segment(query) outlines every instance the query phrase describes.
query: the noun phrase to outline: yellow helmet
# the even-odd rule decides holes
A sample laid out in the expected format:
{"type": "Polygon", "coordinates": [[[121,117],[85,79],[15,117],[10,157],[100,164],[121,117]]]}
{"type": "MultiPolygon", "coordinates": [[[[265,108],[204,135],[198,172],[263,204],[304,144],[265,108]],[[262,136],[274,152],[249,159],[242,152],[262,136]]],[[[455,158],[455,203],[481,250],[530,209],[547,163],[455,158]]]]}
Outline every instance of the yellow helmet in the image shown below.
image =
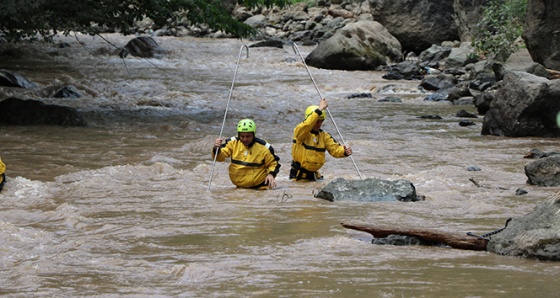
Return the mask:
{"type": "MultiPolygon", "coordinates": [[[[305,119],[311,115],[311,114],[315,112],[315,110],[319,108],[320,107],[316,105],[312,105],[307,108],[305,112],[305,119]]],[[[321,114],[319,117],[320,120],[325,120],[326,118],[326,113],[324,109],[321,113],[321,114]]]]}

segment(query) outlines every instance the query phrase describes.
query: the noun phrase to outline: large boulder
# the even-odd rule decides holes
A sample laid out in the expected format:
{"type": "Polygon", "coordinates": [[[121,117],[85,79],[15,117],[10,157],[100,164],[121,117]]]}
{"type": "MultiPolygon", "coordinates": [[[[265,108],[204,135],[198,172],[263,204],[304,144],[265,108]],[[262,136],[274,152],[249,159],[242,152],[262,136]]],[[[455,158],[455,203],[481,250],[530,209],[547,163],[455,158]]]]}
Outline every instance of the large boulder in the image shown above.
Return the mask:
{"type": "Polygon", "coordinates": [[[444,41],[459,39],[458,29],[454,19],[454,14],[453,1],[445,0],[403,0],[399,1],[389,0],[369,0],[373,17],[377,21],[387,28],[390,33],[400,41],[404,50],[419,53],[428,48],[433,44],[440,44],[444,41]]]}
{"type": "Polygon", "coordinates": [[[461,42],[462,41],[468,41],[472,40],[475,31],[482,17],[484,7],[490,0],[454,0],[453,5],[455,13],[454,19],[457,26],[461,42]]]}
{"type": "Polygon", "coordinates": [[[560,137],[560,130],[556,123],[556,118],[557,114],[560,110],[560,80],[551,80],[524,72],[506,72],[506,73],[497,91],[483,120],[482,135],[492,135],[512,137],[525,137],[529,136],[544,137],[560,137]]]}
{"type": "Polygon", "coordinates": [[[307,64],[318,68],[346,70],[373,70],[382,65],[386,65],[391,62],[397,60],[401,57],[401,46],[398,40],[393,36],[378,22],[365,20],[352,23],[347,25],[330,38],[322,42],[307,56],[305,60],[307,64]]]}
{"type": "Polygon", "coordinates": [[[48,105],[36,100],[24,100],[13,97],[0,101],[0,124],[15,125],[50,125],[73,126],[87,126],[86,122],[76,109],[69,107],[54,105],[48,105]]]}
{"type": "Polygon", "coordinates": [[[369,178],[362,180],[348,180],[341,178],[337,178],[320,190],[316,195],[317,198],[321,198],[330,201],[351,201],[366,202],[389,201],[397,201],[410,202],[423,200],[423,197],[417,195],[414,185],[410,181],[402,180],[391,181],[378,179],[369,178]]]}
{"type": "Polygon", "coordinates": [[[452,48],[448,46],[439,46],[435,44],[421,52],[418,58],[418,64],[420,67],[427,68],[439,69],[441,61],[447,58],[451,52],[452,48]]]}
{"type": "Polygon", "coordinates": [[[556,70],[560,70],[560,33],[558,24],[560,24],[560,1],[556,0],[529,0],[527,3],[527,11],[523,34],[523,38],[534,61],[538,62],[548,68],[556,70]]]}
{"type": "Polygon", "coordinates": [[[455,47],[451,48],[451,52],[445,61],[445,69],[457,68],[461,68],[469,63],[473,63],[477,61],[471,58],[475,51],[470,42],[462,42],[459,47],[455,47]]]}
{"type": "Polygon", "coordinates": [[[520,71],[529,73],[550,79],[550,75],[544,66],[540,64],[533,61],[531,56],[529,52],[526,48],[523,48],[511,54],[503,65],[503,72],[508,71],[520,71]]]}
{"type": "Polygon", "coordinates": [[[545,201],[537,205],[532,212],[521,217],[512,219],[504,230],[492,236],[487,245],[487,251],[502,255],[523,257],[528,258],[534,258],[542,260],[560,261],[560,195],[557,193],[545,201]]]}
{"type": "Polygon", "coordinates": [[[530,163],[525,166],[525,173],[528,178],[527,183],[532,185],[547,186],[560,186],[560,156],[556,155],[538,159],[530,163]]]}

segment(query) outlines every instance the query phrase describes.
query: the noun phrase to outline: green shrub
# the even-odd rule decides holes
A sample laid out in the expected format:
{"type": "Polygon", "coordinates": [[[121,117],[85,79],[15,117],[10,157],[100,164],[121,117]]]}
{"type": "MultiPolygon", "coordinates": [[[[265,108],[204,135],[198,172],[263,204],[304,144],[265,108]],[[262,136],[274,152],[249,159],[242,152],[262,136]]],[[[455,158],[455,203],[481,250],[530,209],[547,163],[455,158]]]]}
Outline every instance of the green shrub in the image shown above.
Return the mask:
{"type": "Polygon", "coordinates": [[[490,0],[484,9],[483,16],[478,26],[474,31],[474,37],[472,42],[480,58],[493,58],[500,61],[505,61],[510,55],[521,47],[523,43],[519,42],[523,29],[523,25],[526,15],[527,0],[490,0]]]}

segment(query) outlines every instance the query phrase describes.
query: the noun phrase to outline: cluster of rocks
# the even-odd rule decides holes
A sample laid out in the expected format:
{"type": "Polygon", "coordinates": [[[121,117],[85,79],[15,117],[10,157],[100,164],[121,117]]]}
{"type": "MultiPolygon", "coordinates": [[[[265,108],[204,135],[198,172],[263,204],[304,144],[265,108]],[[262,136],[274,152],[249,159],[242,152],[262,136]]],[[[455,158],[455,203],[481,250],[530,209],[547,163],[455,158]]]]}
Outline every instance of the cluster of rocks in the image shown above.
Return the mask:
{"type": "MultiPolygon", "coordinates": [[[[468,232],[467,235],[487,240],[486,251],[502,255],[530,258],[552,261],[560,261],[560,214],[560,191],[535,206],[533,211],[525,215],[508,219],[504,227],[480,236],[468,232]]],[[[324,187],[315,196],[332,202],[343,201],[373,202],[384,201],[395,201],[406,202],[423,201],[423,197],[416,194],[415,187],[407,180],[388,181],[377,179],[353,180],[346,180],[342,178],[337,178],[324,187]]],[[[408,233],[403,229],[395,227],[394,232],[385,237],[377,237],[372,240],[372,244],[387,245],[442,245],[441,243],[427,242],[408,233]],[[398,234],[404,230],[404,234],[398,234]]],[[[532,150],[534,154],[544,153],[537,150],[532,150]]]]}
{"type": "MultiPolygon", "coordinates": [[[[371,0],[358,1],[352,0],[319,0],[315,2],[299,2],[281,9],[277,7],[259,7],[251,9],[231,1],[224,1],[229,8],[232,16],[258,30],[261,34],[255,38],[266,39],[281,39],[296,42],[317,44],[331,37],[340,29],[349,24],[360,21],[375,21],[381,23],[393,36],[399,40],[406,51],[419,52],[431,46],[445,40],[461,40],[470,36],[474,24],[478,23],[481,13],[481,5],[488,1],[456,0],[452,1],[439,0],[397,1],[371,0]]],[[[188,20],[183,20],[173,26],[154,29],[152,24],[148,19],[137,25],[137,32],[155,35],[221,37],[231,37],[219,32],[215,32],[204,26],[190,26],[188,20]]]]}
{"type": "Polygon", "coordinates": [[[387,73],[383,77],[390,80],[403,79],[420,81],[419,86],[431,93],[424,99],[434,101],[447,101],[455,105],[474,105],[479,115],[484,116],[481,134],[514,137],[560,137],[560,130],[556,122],[556,118],[560,105],[558,101],[560,80],[556,80],[558,74],[533,61],[527,49],[521,49],[504,62],[492,60],[472,60],[474,50],[468,42],[458,43],[445,42],[440,45],[435,45],[424,51],[417,57],[410,55],[405,61],[385,67],[387,73]]]}
{"type": "MultiPolygon", "coordinates": [[[[478,60],[470,41],[482,15],[483,6],[489,1],[443,0],[396,1],[370,0],[360,1],[344,0],[320,0],[312,5],[302,2],[281,9],[277,7],[249,9],[239,5],[231,4],[231,15],[256,29],[262,34],[256,38],[277,41],[276,45],[289,42],[312,43],[319,45],[305,58],[307,64],[318,68],[348,70],[383,70],[388,72],[383,78],[390,80],[420,80],[419,86],[432,93],[424,99],[436,101],[448,101],[456,105],[474,105],[480,115],[484,116],[481,134],[514,137],[559,137],[560,133],[555,118],[560,106],[554,99],[558,97],[555,79],[559,77],[560,73],[552,69],[560,69],[560,51],[554,45],[559,42],[560,35],[556,34],[558,8],[551,0],[529,1],[527,9],[528,15],[523,36],[527,48],[511,57],[505,62],[491,60],[478,60]]],[[[196,26],[187,26],[188,22],[183,22],[181,26],[157,29],[152,35],[187,35],[220,37],[225,35],[196,26]]],[[[474,125],[472,121],[466,120],[460,123],[464,126],[474,125]]]]}

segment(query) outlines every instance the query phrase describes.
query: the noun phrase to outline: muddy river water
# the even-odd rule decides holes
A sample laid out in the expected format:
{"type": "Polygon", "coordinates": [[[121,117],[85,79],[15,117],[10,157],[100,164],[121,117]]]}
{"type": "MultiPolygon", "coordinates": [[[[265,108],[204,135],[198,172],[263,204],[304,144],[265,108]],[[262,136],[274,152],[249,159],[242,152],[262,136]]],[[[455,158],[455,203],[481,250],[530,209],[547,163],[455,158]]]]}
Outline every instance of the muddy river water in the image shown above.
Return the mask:
{"type": "MultiPolygon", "coordinates": [[[[475,126],[461,127],[456,114],[461,108],[476,114],[475,107],[423,101],[427,93],[417,88],[419,81],[385,81],[381,72],[310,69],[345,141],[354,149],[354,160],[329,158],[322,171],[325,180],[313,183],[291,182],[288,177],[292,131],[308,105],[317,104],[320,99],[303,64],[292,48],[252,48],[241,57],[223,132],[225,137],[234,136],[236,122],[246,117],[256,120],[259,136],[273,144],[282,165],[275,189],[263,191],[236,189],[227,178],[227,163],[213,163],[209,153],[214,140],[219,135],[241,46],[252,43],[246,40],[156,37],[156,41],[168,52],[164,59],[119,58],[110,44],[122,47],[133,37],[106,35],[106,40],[84,36],[60,38],[71,46],[28,44],[19,56],[0,62],[0,68],[14,70],[39,85],[34,89],[0,88],[1,97],[41,98],[45,103],[68,105],[80,110],[88,123],[88,127],[0,126],[0,156],[6,164],[8,181],[0,197],[0,294],[9,296],[294,297],[556,297],[560,289],[560,264],[442,247],[371,245],[371,235],[343,228],[340,222],[350,222],[440,229],[448,232],[484,234],[502,227],[508,217],[522,216],[559,189],[526,185],[524,154],[532,148],[557,152],[558,139],[481,137],[482,116],[474,120],[475,126]],[[358,171],[366,178],[410,180],[426,201],[410,203],[381,202],[377,203],[329,202],[313,197],[318,190],[336,178],[359,179],[358,171]],[[45,91],[63,84],[74,84],[84,96],[76,99],[57,99],[45,97],[45,91]],[[402,98],[400,103],[377,101],[390,95],[402,98]],[[440,115],[442,120],[420,119],[420,115],[440,115]],[[348,97],[360,93],[371,93],[373,98],[348,97]],[[527,189],[528,195],[515,196],[517,188],[527,189]],[[478,166],[481,171],[467,171],[468,166],[478,166]]],[[[327,118],[323,128],[340,141],[335,125],[327,118]]],[[[299,46],[304,56],[314,47],[299,46]]]]}

